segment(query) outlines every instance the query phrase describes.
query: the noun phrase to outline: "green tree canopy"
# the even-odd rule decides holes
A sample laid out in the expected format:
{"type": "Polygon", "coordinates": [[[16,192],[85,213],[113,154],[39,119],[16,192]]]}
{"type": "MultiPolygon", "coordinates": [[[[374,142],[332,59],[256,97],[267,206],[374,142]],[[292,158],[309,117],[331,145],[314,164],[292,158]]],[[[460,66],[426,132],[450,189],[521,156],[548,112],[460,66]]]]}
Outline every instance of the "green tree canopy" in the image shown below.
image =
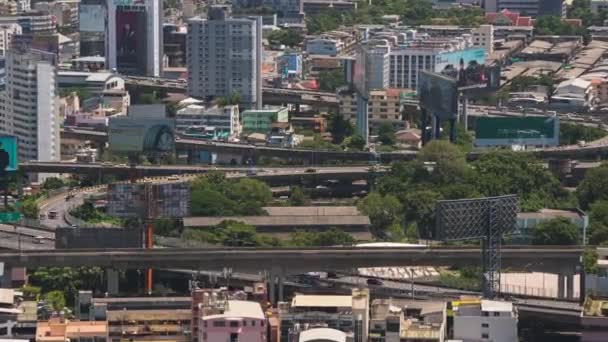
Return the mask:
{"type": "Polygon", "coordinates": [[[533,235],[532,243],[536,245],[575,245],[578,241],[578,233],[576,225],[566,218],[562,217],[559,217],[554,219],[548,220],[540,223],[535,227],[533,235]]]}
{"type": "Polygon", "coordinates": [[[308,203],[308,199],[309,200],[302,190],[301,187],[297,186],[292,186],[290,190],[289,200],[289,204],[293,206],[302,206],[308,203]]]}
{"type": "Polygon", "coordinates": [[[319,89],[325,91],[330,92],[334,92],[340,87],[345,85],[346,81],[345,76],[343,71],[338,69],[339,70],[323,71],[320,72],[318,78],[319,89]]]}
{"type": "Polygon", "coordinates": [[[53,190],[58,189],[66,185],[64,181],[62,179],[55,177],[50,177],[45,179],[43,183],[42,188],[46,190],[53,190]]]}
{"type": "Polygon", "coordinates": [[[23,215],[27,218],[34,219],[38,219],[39,217],[39,208],[38,204],[34,198],[32,197],[26,197],[21,203],[20,210],[23,215]]]}
{"type": "Polygon", "coordinates": [[[588,209],[593,202],[600,200],[608,200],[608,164],[603,164],[598,167],[594,168],[587,171],[583,180],[579,185],[576,192],[577,194],[580,206],[584,209],[588,209]]]}
{"type": "Polygon", "coordinates": [[[596,140],[605,137],[608,133],[600,127],[590,127],[586,126],[567,123],[560,123],[559,141],[560,145],[571,145],[575,144],[580,141],[585,141],[587,142],[596,140]]]}
{"type": "Polygon", "coordinates": [[[360,134],[357,133],[349,137],[344,140],[344,144],[350,149],[352,150],[356,150],[360,151],[364,149],[366,145],[366,141],[365,140],[360,134]]]}
{"type": "Polygon", "coordinates": [[[358,209],[364,214],[369,216],[372,226],[372,231],[375,235],[380,236],[384,235],[384,230],[394,223],[400,221],[400,214],[402,207],[398,199],[391,195],[384,196],[376,192],[372,192],[357,203],[358,209]]]}
{"type": "Polygon", "coordinates": [[[419,231],[419,235],[424,238],[433,238],[435,234],[433,234],[435,223],[435,210],[436,202],[441,199],[441,194],[432,190],[416,190],[405,194],[402,201],[405,212],[406,223],[416,223],[419,231]]]}
{"type": "Polygon", "coordinates": [[[291,234],[287,244],[292,246],[303,247],[326,246],[351,246],[355,244],[354,238],[349,234],[339,229],[333,227],[328,230],[320,232],[297,231],[291,234]]]}
{"type": "Polygon", "coordinates": [[[340,144],[344,141],[345,137],[352,135],[354,132],[354,128],[351,122],[344,117],[342,113],[331,113],[329,120],[328,129],[332,136],[332,140],[334,144],[340,144]]]}
{"type": "Polygon", "coordinates": [[[379,127],[379,133],[378,140],[384,145],[392,146],[396,144],[396,139],[395,130],[392,124],[388,122],[382,122],[379,127]]]}
{"type": "Polygon", "coordinates": [[[63,292],[58,290],[48,292],[44,297],[44,298],[47,303],[53,310],[58,312],[62,310],[66,307],[66,302],[65,297],[63,292]]]}
{"type": "Polygon", "coordinates": [[[220,238],[221,244],[225,246],[242,247],[254,247],[259,245],[255,228],[251,226],[241,222],[230,220],[224,220],[217,227],[221,232],[220,238]]]}
{"type": "Polygon", "coordinates": [[[273,44],[278,44],[285,45],[290,47],[294,47],[300,45],[303,41],[304,38],[301,33],[291,28],[287,29],[284,29],[272,31],[268,37],[269,42],[273,44]]]}

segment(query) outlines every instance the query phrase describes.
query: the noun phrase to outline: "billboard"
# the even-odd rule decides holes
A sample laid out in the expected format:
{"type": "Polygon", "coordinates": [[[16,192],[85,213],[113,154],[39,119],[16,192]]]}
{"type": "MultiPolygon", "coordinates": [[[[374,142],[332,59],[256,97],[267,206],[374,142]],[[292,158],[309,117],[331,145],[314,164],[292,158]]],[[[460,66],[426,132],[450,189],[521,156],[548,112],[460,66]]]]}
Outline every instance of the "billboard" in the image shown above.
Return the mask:
{"type": "Polygon", "coordinates": [[[173,119],[162,118],[133,117],[125,116],[123,117],[113,117],[109,119],[109,141],[110,149],[114,152],[140,153],[141,152],[158,152],[156,153],[170,152],[174,150],[174,129],[175,124],[173,119]]]}
{"type": "Polygon", "coordinates": [[[181,218],[189,215],[189,206],[190,192],[188,184],[186,182],[157,184],[147,183],[125,184],[109,184],[107,198],[108,202],[107,209],[108,214],[117,217],[162,218],[160,217],[173,218],[181,218]]]}
{"type": "Polygon", "coordinates": [[[145,6],[119,6],[116,10],[116,55],[117,67],[119,71],[129,72],[139,74],[145,74],[147,69],[147,25],[146,27],[147,19],[146,10],[145,6]]]}
{"type": "Polygon", "coordinates": [[[485,49],[481,48],[472,48],[458,51],[441,53],[436,56],[435,65],[435,72],[443,73],[445,70],[454,69],[458,68],[462,62],[465,66],[471,64],[477,64],[481,65],[485,64],[485,49]]]}
{"type": "Polygon", "coordinates": [[[79,9],[79,32],[88,32],[101,33],[105,32],[106,21],[107,19],[107,14],[106,7],[101,4],[80,4],[79,9]]]}
{"type": "Polygon", "coordinates": [[[545,117],[539,116],[524,116],[520,117],[478,117],[475,122],[475,139],[474,144],[478,147],[494,147],[498,146],[502,147],[517,146],[557,146],[559,143],[559,118],[556,116],[545,117]]]}
{"type": "Polygon", "coordinates": [[[17,138],[14,136],[10,136],[2,135],[0,138],[0,174],[1,174],[7,171],[16,171],[18,166],[17,153],[17,138]]]}
{"type": "Polygon", "coordinates": [[[451,78],[457,80],[458,90],[462,93],[476,94],[482,91],[496,91],[500,86],[500,74],[501,70],[499,66],[491,66],[485,65],[485,50],[480,48],[475,48],[452,52],[439,54],[436,58],[435,71],[451,78]]]}
{"type": "Polygon", "coordinates": [[[458,96],[456,80],[450,78],[439,74],[421,70],[418,76],[418,94],[420,107],[441,118],[455,118],[458,113],[458,96]]]}
{"type": "Polygon", "coordinates": [[[142,229],[132,228],[94,228],[78,229],[70,228],[55,228],[55,249],[81,249],[104,248],[141,248],[143,245],[143,236],[142,229]]]}

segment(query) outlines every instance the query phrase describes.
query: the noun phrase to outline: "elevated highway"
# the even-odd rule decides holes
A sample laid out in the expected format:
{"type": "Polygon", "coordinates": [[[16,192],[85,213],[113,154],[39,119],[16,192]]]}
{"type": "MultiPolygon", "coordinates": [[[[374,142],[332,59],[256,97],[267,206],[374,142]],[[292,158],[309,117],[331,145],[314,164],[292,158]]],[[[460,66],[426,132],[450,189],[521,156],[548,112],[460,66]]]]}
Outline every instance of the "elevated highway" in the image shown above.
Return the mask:
{"type": "MultiPolygon", "coordinates": [[[[462,266],[479,265],[481,260],[480,250],[476,248],[437,247],[429,248],[422,247],[382,248],[329,247],[325,248],[272,249],[258,248],[163,249],[64,250],[26,251],[19,253],[0,253],[0,261],[12,266],[35,267],[63,267],[96,266],[119,269],[152,268],[178,268],[215,270],[230,267],[239,272],[258,271],[266,269],[279,270],[285,273],[311,271],[323,269],[349,269],[361,267],[402,266],[412,265],[421,266],[462,266]]],[[[573,270],[579,263],[579,259],[583,249],[578,247],[505,246],[502,250],[502,267],[516,269],[525,265],[528,270],[541,269],[547,272],[554,271],[558,273],[564,269],[573,270]]]]}

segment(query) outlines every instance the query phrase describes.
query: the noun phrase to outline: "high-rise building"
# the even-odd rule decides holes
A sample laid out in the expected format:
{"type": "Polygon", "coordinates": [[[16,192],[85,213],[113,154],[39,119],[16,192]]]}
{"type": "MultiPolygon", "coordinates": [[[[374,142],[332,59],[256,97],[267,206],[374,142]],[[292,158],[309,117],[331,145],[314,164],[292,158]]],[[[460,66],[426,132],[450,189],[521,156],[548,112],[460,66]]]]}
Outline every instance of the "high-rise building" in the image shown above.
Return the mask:
{"type": "Polygon", "coordinates": [[[262,49],[262,22],[261,17],[242,18],[231,18],[228,7],[220,6],[214,6],[209,10],[207,19],[195,18],[188,21],[187,55],[188,75],[188,94],[193,97],[209,100],[237,93],[240,95],[240,101],[243,106],[260,109],[262,104],[261,77],[262,49]]]}
{"type": "Polygon", "coordinates": [[[80,56],[105,56],[106,30],[107,7],[106,6],[107,0],[81,0],[78,8],[80,41],[80,56]]]}
{"type": "Polygon", "coordinates": [[[6,89],[1,95],[2,102],[0,108],[0,132],[17,136],[18,140],[18,153],[20,160],[56,161],[60,159],[60,129],[58,120],[56,100],[56,70],[57,58],[56,54],[26,48],[10,49],[6,56],[6,89]]]}
{"type": "Polygon", "coordinates": [[[13,39],[13,36],[17,35],[22,34],[22,29],[20,25],[15,23],[9,24],[0,25],[0,56],[5,56],[7,51],[10,49],[11,43],[13,39]]]}
{"type": "Polygon", "coordinates": [[[106,65],[111,69],[115,69],[122,73],[158,77],[162,76],[163,44],[162,26],[163,18],[163,2],[159,0],[108,0],[107,5],[106,48],[106,65]]]}
{"type": "Polygon", "coordinates": [[[485,0],[484,7],[486,12],[498,12],[502,10],[507,9],[514,12],[518,12],[523,15],[535,17],[549,15],[564,17],[566,17],[567,5],[567,0],[485,0]]]}

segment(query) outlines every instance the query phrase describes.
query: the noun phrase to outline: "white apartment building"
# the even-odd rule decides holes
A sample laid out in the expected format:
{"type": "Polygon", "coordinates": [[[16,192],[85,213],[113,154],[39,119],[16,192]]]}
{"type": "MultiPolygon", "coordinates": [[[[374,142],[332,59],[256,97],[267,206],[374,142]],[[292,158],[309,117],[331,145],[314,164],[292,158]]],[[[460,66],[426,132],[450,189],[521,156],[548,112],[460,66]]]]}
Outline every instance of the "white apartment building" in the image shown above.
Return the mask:
{"type": "Polygon", "coordinates": [[[0,56],[5,56],[7,52],[10,48],[13,36],[22,33],[22,29],[20,25],[14,23],[12,24],[6,24],[0,25],[0,56]]]}
{"type": "Polygon", "coordinates": [[[315,38],[305,40],[306,52],[311,55],[325,55],[334,57],[341,53],[344,49],[345,44],[341,40],[325,37],[313,37],[315,38]]]}
{"type": "Polygon", "coordinates": [[[227,133],[231,136],[237,136],[242,132],[242,127],[239,118],[239,111],[238,106],[234,105],[219,107],[206,107],[199,105],[191,105],[177,111],[176,118],[176,131],[185,132],[189,128],[194,127],[199,128],[204,127],[213,128],[217,132],[227,133]]]}
{"type": "Polygon", "coordinates": [[[215,6],[209,9],[207,19],[197,18],[189,19],[188,24],[187,51],[188,83],[188,95],[205,101],[238,93],[240,97],[241,104],[251,108],[261,108],[262,102],[261,75],[262,53],[262,22],[261,17],[240,18],[231,18],[229,8],[222,6],[215,6]]]}
{"type": "Polygon", "coordinates": [[[453,335],[454,339],[466,342],[488,341],[497,342],[512,342],[518,340],[517,330],[518,318],[513,306],[510,302],[495,301],[489,300],[481,300],[475,303],[462,304],[453,307],[454,315],[454,320],[453,335]]]}
{"type": "Polygon", "coordinates": [[[17,136],[18,140],[18,154],[20,160],[57,161],[60,157],[60,133],[56,92],[56,55],[49,53],[31,49],[27,51],[9,50],[6,56],[6,89],[2,94],[2,101],[0,109],[0,132],[17,136]]]}
{"type": "Polygon", "coordinates": [[[494,53],[494,29],[493,25],[484,24],[479,26],[478,28],[474,28],[471,32],[473,37],[473,46],[478,47],[484,48],[488,55],[494,53]]]}

